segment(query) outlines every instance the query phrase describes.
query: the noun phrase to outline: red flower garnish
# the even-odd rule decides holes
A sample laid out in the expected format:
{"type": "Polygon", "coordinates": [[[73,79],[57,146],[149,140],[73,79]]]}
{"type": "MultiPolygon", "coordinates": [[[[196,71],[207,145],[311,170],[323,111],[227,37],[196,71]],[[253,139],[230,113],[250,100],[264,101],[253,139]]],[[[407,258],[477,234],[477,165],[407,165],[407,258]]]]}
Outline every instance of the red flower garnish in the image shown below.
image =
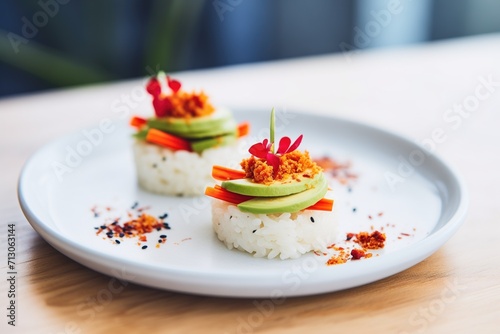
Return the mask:
{"type": "Polygon", "coordinates": [[[262,143],[257,143],[253,145],[249,148],[249,152],[253,155],[262,159],[266,159],[267,157],[267,153],[269,153],[271,149],[272,144],[270,143],[269,143],[268,139],[264,139],[262,143]]]}
{"type": "Polygon", "coordinates": [[[277,152],[277,153],[282,155],[293,151],[297,149],[301,142],[304,135],[300,135],[290,147],[291,140],[289,137],[285,137],[281,138],[277,152]]]}
{"type": "Polygon", "coordinates": [[[153,106],[157,117],[163,117],[167,116],[168,110],[169,112],[172,108],[172,104],[169,98],[168,97],[159,95],[153,98],[153,106]]]}
{"type": "Polygon", "coordinates": [[[170,89],[175,93],[176,93],[180,90],[181,86],[181,83],[178,81],[174,79],[170,79],[169,75],[168,77],[167,75],[167,82],[170,89]]]}
{"type": "MultiPolygon", "coordinates": [[[[162,117],[167,116],[168,112],[172,110],[172,103],[168,97],[162,94],[162,88],[160,83],[157,77],[152,77],[147,84],[146,89],[149,94],[153,96],[153,106],[157,117],[162,117]]],[[[167,76],[167,84],[174,94],[180,90],[181,86],[180,82],[167,76]]]]}
{"type": "Polygon", "coordinates": [[[277,152],[273,153],[272,149],[273,143],[269,142],[268,139],[264,139],[262,143],[257,143],[253,145],[249,148],[249,152],[256,157],[267,160],[266,161],[269,165],[273,166],[274,173],[278,172],[280,161],[280,156],[293,151],[297,149],[302,141],[303,135],[300,135],[295,141],[292,145],[290,145],[291,141],[290,137],[285,137],[281,138],[277,152]]]}
{"type": "Polygon", "coordinates": [[[152,77],[149,81],[146,87],[147,92],[153,96],[154,97],[155,97],[161,94],[161,86],[157,78],[156,77],[152,77]]]}

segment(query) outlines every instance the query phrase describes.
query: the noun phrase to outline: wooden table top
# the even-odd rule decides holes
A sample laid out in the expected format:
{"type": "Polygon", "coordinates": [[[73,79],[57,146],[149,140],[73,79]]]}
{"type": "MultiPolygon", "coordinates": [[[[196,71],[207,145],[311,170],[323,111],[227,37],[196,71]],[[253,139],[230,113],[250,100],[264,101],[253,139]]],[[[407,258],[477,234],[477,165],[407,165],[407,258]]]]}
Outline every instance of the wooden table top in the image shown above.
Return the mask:
{"type": "Polygon", "coordinates": [[[16,313],[15,328],[8,324],[9,318],[4,315],[0,325],[2,333],[104,333],[112,332],[187,333],[201,332],[228,333],[332,332],[359,333],[369,330],[378,333],[500,333],[500,327],[500,175],[500,112],[500,35],[487,35],[405,48],[323,56],[181,73],[176,74],[187,86],[201,87],[213,97],[215,103],[237,108],[268,108],[276,106],[338,116],[370,124],[402,134],[420,143],[431,137],[436,128],[446,132],[446,140],[435,145],[436,153],[454,166],[466,181],[470,197],[469,211],[465,222],[455,235],[429,258],[403,272],[367,285],[342,291],[313,296],[289,298],[268,312],[259,311],[260,299],[220,298],[184,294],[128,284],[108,301],[98,303],[95,296],[109,287],[110,277],[91,270],[58,252],[35,232],[20,210],[16,189],[18,176],[23,165],[30,156],[49,141],[97,123],[104,117],[117,118],[116,107],[127,105],[125,110],[148,113],[148,101],[138,93],[144,83],[143,79],[21,96],[0,100],[0,144],[2,172],[0,176],[1,248],[1,298],[3,313],[9,315],[10,300],[15,299],[16,313]],[[8,224],[16,225],[16,297],[8,297],[8,224]]]}

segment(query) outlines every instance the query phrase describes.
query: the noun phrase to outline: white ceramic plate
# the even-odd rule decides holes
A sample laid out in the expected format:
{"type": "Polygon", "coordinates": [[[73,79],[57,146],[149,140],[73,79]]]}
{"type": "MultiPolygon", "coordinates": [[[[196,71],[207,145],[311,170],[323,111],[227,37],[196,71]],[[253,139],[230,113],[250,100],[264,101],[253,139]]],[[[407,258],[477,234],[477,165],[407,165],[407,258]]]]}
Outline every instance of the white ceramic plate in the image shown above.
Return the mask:
{"type": "MultiPolygon", "coordinates": [[[[373,257],[336,265],[325,265],[330,255],[307,254],[296,260],[263,259],[235,250],[228,250],[212,232],[209,198],[179,198],[154,195],[143,191],[137,186],[130,144],[130,129],[124,124],[116,122],[107,127],[87,129],[51,143],[39,150],[26,164],[21,174],[18,187],[19,202],[25,215],[36,231],[55,248],[72,259],[99,272],[133,282],[162,289],[206,295],[240,297],[281,298],[330,292],[363,285],[398,273],[418,263],[433,253],[447,241],[463,222],[467,208],[467,197],[463,183],[453,170],[440,159],[405,138],[373,127],[335,118],[277,111],[277,138],[285,135],[295,138],[303,132],[304,139],[300,149],[308,149],[313,157],[327,155],[341,162],[351,162],[350,171],[358,175],[358,179],[346,186],[331,180],[342,233],[381,230],[388,236],[384,250],[373,252],[373,257]],[[119,244],[97,235],[93,227],[101,225],[106,217],[123,216],[136,201],[141,207],[149,206],[148,212],[157,216],[167,212],[171,230],[148,235],[147,249],[142,249],[135,239],[126,238],[119,244]],[[156,249],[155,244],[160,234],[167,234],[167,242],[156,249]],[[93,217],[92,207],[101,214],[93,217]]],[[[268,126],[268,112],[246,112],[235,112],[236,119],[251,121],[253,130],[245,146],[264,138],[268,126]]]]}

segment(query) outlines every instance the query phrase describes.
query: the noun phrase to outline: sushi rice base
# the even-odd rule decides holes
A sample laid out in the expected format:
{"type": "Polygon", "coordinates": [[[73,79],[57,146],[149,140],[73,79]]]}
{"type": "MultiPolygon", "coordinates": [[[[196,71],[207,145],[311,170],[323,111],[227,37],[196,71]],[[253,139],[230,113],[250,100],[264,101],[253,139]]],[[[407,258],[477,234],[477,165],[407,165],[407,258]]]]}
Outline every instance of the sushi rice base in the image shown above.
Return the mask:
{"type": "Polygon", "coordinates": [[[140,140],[136,140],[133,144],[133,150],[138,181],[140,186],[145,190],[155,193],[164,195],[187,196],[196,196],[203,195],[206,187],[213,185],[214,181],[211,175],[213,165],[237,166],[241,160],[243,153],[239,153],[239,146],[237,142],[231,145],[211,148],[204,150],[201,154],[182,150],[176,151],[140,140]]]}
{"type": "Polygon", "coordinates": [[[283,260],[297,258],[304,254],[312,251],[325,252],[330,245],[335,242],[338,236],[338,223],[334,211],[305,210],[294,213],[268,214],[254,214],[240,211],[236,205],[219,200],[212,200],[212,224],[218,238],[230,249],[235,248],[249,253],[256,257],[279,258],[283,260]]]}

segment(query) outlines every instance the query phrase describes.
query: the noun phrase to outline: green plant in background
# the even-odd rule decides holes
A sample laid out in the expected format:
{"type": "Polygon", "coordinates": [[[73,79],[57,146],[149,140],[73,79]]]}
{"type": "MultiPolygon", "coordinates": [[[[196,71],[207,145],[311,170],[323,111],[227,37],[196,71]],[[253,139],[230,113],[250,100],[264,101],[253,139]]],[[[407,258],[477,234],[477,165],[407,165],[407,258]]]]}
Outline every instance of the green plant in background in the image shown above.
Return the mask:
{"type": "MultiPolygon", "coordinates": [[[[50,86],[61,87],[88,84],[119,79],[135,72],[127,70],[121,73],[115,64],[121,55],[114,48],[113,39],[117,37],[117,21],[121,2],[115,1],[96,2],[86,1],[77,4],[81,7],[80,21],[84,24],[82,36],[72,36],[70,27],[66,26],[68,20],[56,19],[59,15],[64,16],[64,7],[41,8],[37,2],[23,3],[23,12],[32,13],[41,12],[45,14],[37,18],[49,18],[46,22],[38,20],[38,30],[51,36],[65,48],[74,51],[78,56],[71,56],[55,48],[44,45],[37,41],[37,36],[25,36],[21,34],[0,29],[0,61],[24,71],[43,80],[50,86]]],[[[150,16],[146,18],[145,33],[142,37],[144,41],[144,50],[142,50],[142,64],[137,64],[136,76],[150,74],[147,69],[171,71],[178,70],[183,64],[183,60],[195,33],[204,4],[204,0],[174,0],[168,1],[156,0],[151,2],[150,16]]],[[[33,14],[24,17],[29,20],[33,14]]]]}

